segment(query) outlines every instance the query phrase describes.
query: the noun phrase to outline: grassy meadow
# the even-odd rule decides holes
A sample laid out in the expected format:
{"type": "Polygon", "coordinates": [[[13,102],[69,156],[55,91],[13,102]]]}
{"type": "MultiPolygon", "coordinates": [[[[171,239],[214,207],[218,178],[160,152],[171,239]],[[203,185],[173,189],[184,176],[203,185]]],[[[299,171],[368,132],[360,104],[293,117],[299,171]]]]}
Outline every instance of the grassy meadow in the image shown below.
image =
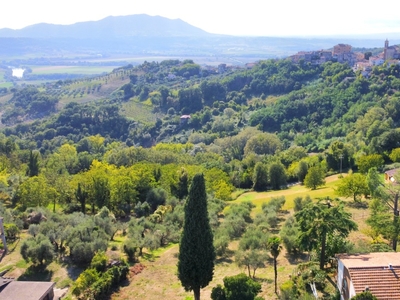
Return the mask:
{"type": "Polygon", "coordinates": [[[312,199],[325,198],[327,197],[332,198],[338,197],[335,194],[334,188],[338,179],[339,179],[339,175],[335,174],[326,178],[326,184],[320,187],[315,190],[311,190],[303,185],[295,185],[287,189],[277,191],[257,192],[248,192],[241,195],[235,200],[231,203],[238,203],[248,201],[252,202],[256,206],[253,212],[261,212],[261,207],[264,202],[268,202],[272,198],[278,197],[280,196],[284,196],[286,200],[283,210],[289,210],[293,209],[294,205],[294,199],[297,197],[303,197],[309,195],[312,199]]]}

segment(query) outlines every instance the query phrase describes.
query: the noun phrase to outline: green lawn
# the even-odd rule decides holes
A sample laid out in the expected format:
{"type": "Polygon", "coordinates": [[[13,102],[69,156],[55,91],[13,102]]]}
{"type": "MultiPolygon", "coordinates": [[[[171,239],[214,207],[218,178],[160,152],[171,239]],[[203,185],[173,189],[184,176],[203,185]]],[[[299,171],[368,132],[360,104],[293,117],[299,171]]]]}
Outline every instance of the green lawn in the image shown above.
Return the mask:
{"type": "Polygon", "coordinates": [[[334,175],[326,178],[326,182],[325,186],[320,187],[316,190],[312,190],[302,185],[296,185],[284,190],[261,192],[248,192],[241,195],[235,200],[229,203],[238,203],[246,201],[251,201],[256,207],[252,212],[260,212],[261,210],[262,203],[267,202],[274,197],[284,196],[286,198],[286,202],[283,208],[287,210],[293,209],[294,205],[294,201],[293,200],[297,197],[304,197],[308,194],[312,199],[328,197],[333,198],[337,197],[334,192],[334,188],[337,183],[338,179],[338,175],[334,175]]]}
{"type": "Polygon", "coordinates": [[[10,82],[0,82],[0,88],[9,88],[13,86],[14,85],[10,82]]]}

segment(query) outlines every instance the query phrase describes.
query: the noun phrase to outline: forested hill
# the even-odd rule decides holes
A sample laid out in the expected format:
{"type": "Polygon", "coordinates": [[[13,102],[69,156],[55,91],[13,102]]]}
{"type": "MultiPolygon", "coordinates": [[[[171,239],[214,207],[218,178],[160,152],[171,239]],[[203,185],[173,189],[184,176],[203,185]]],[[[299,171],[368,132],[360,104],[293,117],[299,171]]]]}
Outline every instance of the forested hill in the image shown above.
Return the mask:
{"type": "MultiPolygon", "coordinates": [[[[388,218],[391,196],[380,188],[380,172],[400,162],[400,65],[374,66],[368,75],[355,72],[345,64],[330,62],[320,65],[284,60],[259,61],[250,69],[236,69],[222,64],[218,68],[202,67],[192,60],[166,60],[161,62],[146,62],[138,66],[127,65],[103,76],[77,80],[66,80],[43,84],[0,89],[0,111],[2,126],[0,136],[0,210],[12,255],[14,264],[0,267],[23,276],[45,276],[63,287],[70,284],[72,294],[79,298],[99,299],[111,293],[130,271],[124,262],[106,270],[109,252],[114,258],[124,253],[132,263],[157,256],[152,250],[179,242],[184,224],[186,198],[206,193],[208,216],[214,236],[214,246],[222,276],[238,271],[233,266],[227,274],[226,262],[235,261],[242,269],[245,265],[251,277],[268,261],[267,245],[279,234],[286,249],[284,256],[289,258],[288,264],[278,268],[281,288],[291,293],[289,300],[308,293],[308,282],[314,281],[320,291],[325,287],[326,274],[312,262],[296,265],[304,257],[318,258],[321,269],[335,253],[388,251],[387,241],[396,246],[398,234],[393,234],[393,218],[388,218]],[[337,195],[354,199],[346,202],[353,207],[367,203],[371,209],[370,215],[362,207],[362,219],[353,217],[368,234],[368,239],[355,235],[357,241],[364,240],[356,248],[345,240],[348,233],[358,227],[344,205],[331,199],[337,195]],[[282,193],[249,193],[284,189],[299,182],[304,185],[291,188],[301,192],[287,202],[282,193]],[[315,225],[315,219],[331,222],[330,232],[310,231],[321,227],[315,225]],[[342,173],[349,173],[336,183],[324,181],[327,175],[342,173]],[[63,268],[61,274],[82,274],[66,281],[51,271],[63,268]],[[205,186],[191,185],[198,172],[204,175],[205,186]],[[325,255],[317,254],[324,239],[327,245],[325,255]],[[19,231],[25,228],[26,232],[17,239],[19,231]],[[27,263],[22,264],[17,249],[27,263]],[[306,193],[313,190],[312,198],[306,193]]],[[[182,289],[174,283],[177,299],[182,299],[182,289]]],[[[164,265],[149,268],[158,272],[164,265]]],[[[168,275],[175,277],[170,265],[168,275]]],[[[267,279],[263,286],[273,286],[267,279]]],[[[324,296],[334,292],[324,289],[324,296]]]]}
{"type": "Polygon", "coordinates": [[[69,25],[59,25],[43,23],[29,26],[21,29],[15,30],[5,28],[0,30],[0,37],[17,38],[34,38],[47,39],[52,38],[63,39],[67,38],[82,39],[98,39],[105,40],[138,37],[180,37],[187,36],[196,37],[213,36],[213,34],[208,33],[179,19],[170,19],[158,16],[151,16],[142,14],[137,15],[121,16],[116,17],[110,16],[98,21],[82,22],[69,25]]]}
{"type": "Polygon", "coordinates": [[[260,155],[272,154],[296,146],[303,147],[306,152],[325,152],[340,140],[352,156],[345,165],[353,163],[356,153],[388,155],[392,149],[400,147],[400,65],[374,67],[367,78],[343,64],[329,62],[322,65],[313,65],[302,62],[295,64],[288,60],[271,60],[259,62],[253,69],[229,70],[221,74],[205,70],[192,61],[167,60],[160,63],[147,62],[137,67],[129,66],[115,70],[111,74],[84,82],[85,88],[79,88],[79,82],[68,80],[38,88],[33,86],[2,91],[4,95],[1,99],[10,99],[3,105],[2,122],[9,125],[2,131],[21,149],[32,150],[38,149],[42,154],[54,152],[62,143],[71,143],[77,146],[78,151],[89,151],[88,138],[97,135],[105,138],[105,148],[116,140],[124,147],[151,147],[159,143],[191,143],[199,152],[208,151],[222,155],[225,161],[242,160],[251,152],[260,155]],[[107,96],[104,92],[111,81],[116,86],[119,81],[121,86],[107,96]],[[250,132],[260,137],[249,146],[250,132]],[[271,133],[265,137],[261,132],[271,133]],[[87,101],[91,99],[99,99],[94,102],[87,101]]]}

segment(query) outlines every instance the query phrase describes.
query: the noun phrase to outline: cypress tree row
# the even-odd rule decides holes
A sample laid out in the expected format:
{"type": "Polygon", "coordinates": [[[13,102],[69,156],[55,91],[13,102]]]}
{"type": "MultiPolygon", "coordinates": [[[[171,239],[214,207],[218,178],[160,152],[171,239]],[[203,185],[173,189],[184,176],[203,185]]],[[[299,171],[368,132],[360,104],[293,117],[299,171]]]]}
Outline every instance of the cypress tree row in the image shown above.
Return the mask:
{"type": "Polygon", "coordinates": [[[213,243],[213,236],[209,222],[207,207],[207,198],[204,178],[203,174],[196,174],[193,179],[192,183],[190,187],[187,201],[185,205],[185,220],[180,244],[178,266],[178,277],[186,291],[193,291],[195,300],[200,300],[200,289],[206,287],[213,277],[215,254],[213,243]]]}

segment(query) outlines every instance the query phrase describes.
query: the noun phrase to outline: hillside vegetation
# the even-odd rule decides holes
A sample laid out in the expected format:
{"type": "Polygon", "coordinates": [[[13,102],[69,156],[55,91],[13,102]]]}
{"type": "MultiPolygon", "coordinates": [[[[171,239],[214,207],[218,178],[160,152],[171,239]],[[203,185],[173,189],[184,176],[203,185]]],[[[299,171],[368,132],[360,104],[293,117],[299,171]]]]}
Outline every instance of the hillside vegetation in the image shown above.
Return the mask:
{"type": "MultiPolygon", "coordinates": [[[[342,64],[330,62],[321,65],[295,64],[288,60],[259,61],[253,69],[205,70],[193,61],[166,60],[119,68],[108,74],[82,80],[63,80],[47,84],[0,89],[2,132],[0,136],[0,215],[4,216],[7,238],[10,242],[15,260],[0,264],[0,271],[8,268],[22,279],[40,277],[57,281],[58,286],[70,286],[69,298],[94,299],[114,293],[129,273],[127,268],[162,256],[165,246],[174,254],[182,232],[186,199],[193,177],[200,172],[205,176],[209,220],[214,237],[217,277],[206,290],[211,296],[214,284],[221,284],[223,276],[232,276],[244,271],[247,276],[262,283],[262,297],[275,297],[274,282],[278,277],[276,292],[283,299],[308,299],[310,292],[308,283],[315,282],[320,295],[326,299],[334,299],[334,287],[328,283],[333,270],[331,257],[340,252],[388,251],[395,249],[400,229],[386,202],[394,201],[395,187],[383,184],[380,172],[396,166],[400,159],[400,65],[374,67],[368,78],[342,64]],[[121,260],[120,264],[107,267],[106,259],[121,260]],[[286,264],[274,275],[272,265],[286,264]],[[65,267],[71,271],[67,275],[61,271],[65,267]]],[[[175,281],[171,299],[187,296],[175,281]]],[[[166,274],[174,272],[168,264],[166,274]]],[[[164,267],[154,262],[155,269],[164,267]]]]}

